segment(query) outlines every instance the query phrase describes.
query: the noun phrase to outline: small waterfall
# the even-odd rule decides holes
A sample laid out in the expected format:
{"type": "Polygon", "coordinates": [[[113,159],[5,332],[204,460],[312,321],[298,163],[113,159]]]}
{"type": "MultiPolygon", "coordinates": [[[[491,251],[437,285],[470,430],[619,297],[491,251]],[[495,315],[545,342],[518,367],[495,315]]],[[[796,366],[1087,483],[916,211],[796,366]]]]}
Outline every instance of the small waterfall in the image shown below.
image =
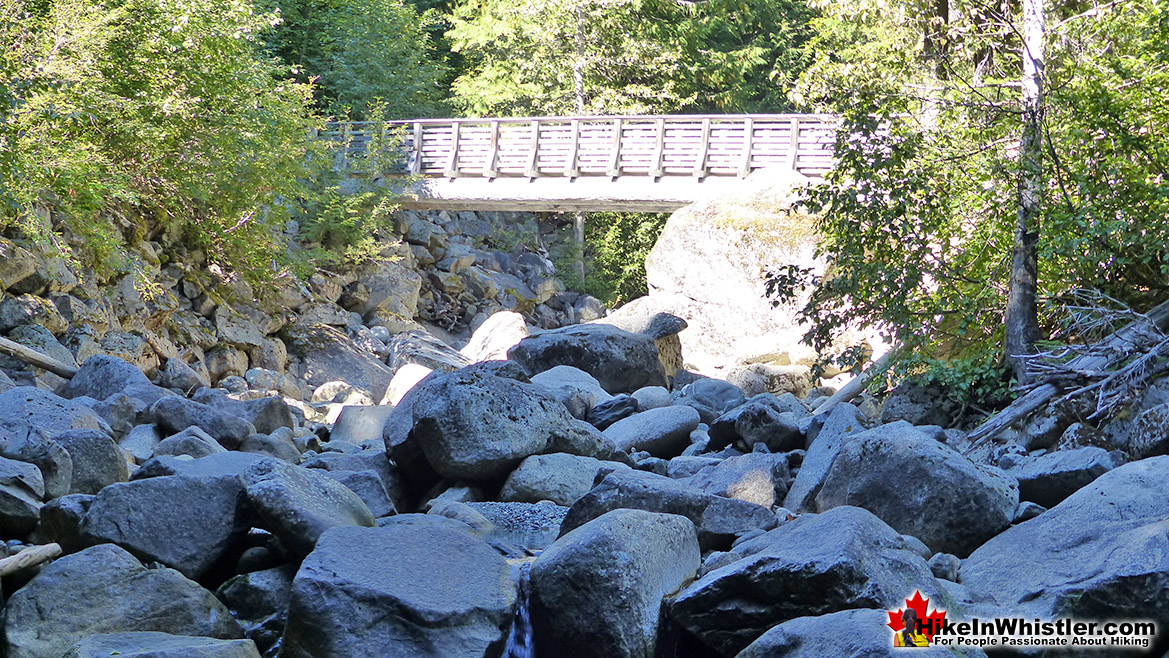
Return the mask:
{"type": "Polygon", "coordinates": [[[517,584],[517,606],[512,628],[507,643],[503,658],[535,658],[534,642],[530,616],[530,573],[531,561],[526,561],[518,565],[517,584]]]}

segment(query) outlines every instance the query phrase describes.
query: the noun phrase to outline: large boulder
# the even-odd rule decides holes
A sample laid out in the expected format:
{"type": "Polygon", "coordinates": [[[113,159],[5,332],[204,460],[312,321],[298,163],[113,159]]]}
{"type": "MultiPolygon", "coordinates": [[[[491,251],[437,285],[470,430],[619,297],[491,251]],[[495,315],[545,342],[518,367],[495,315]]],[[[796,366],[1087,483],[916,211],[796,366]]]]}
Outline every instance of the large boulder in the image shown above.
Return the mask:
{"type": "Polygon", "coordinates": [[[400,263],[390,261],[368,267],[360,275],[359,282],[368,287],[369,296],[357,311],[365,316],[379,310],[388,312],[407,320],[414,317],[417,311],[418,298],[423,278],[414,270],[400,263]]]}
{"type": "Polygon", "coordinates": [[[100,431],[108,435],[113,435],[112,430],[106,422],[90,408],[78,401],[67,400],[47,391],[27,386],[21,386],[9,390],[0,394],[0,419],[7,421],[24,421],[49,438],[66,431],[76,429],[91,429],[100,431]]]}
{"type": "Polygon", "coordinates": [[[699,541],[704,550],[727,546],[738,536],[753,530],[774,528],[778,519],[768,508],[739,500],[734,500],[706,493],[677,480],[647,472],[632,470],[623,470],[610,473],[596,486],[572,505],[561,526],[561,536],[614,509],[625,508],[680,515],[690,519],[697,528],[699,541]]]}
{"type": "Polygon", "coordinates": [[[595,407],[612,399],[611,395],[601,387],[599,383],[592,375],[572,366],[560,365],[531,376],[531,383],[545,389],[564,404],[573,416],[579,419],[585,419],[589,411],[595,407]]]}
{"type": "Polygon", "coordinates": [[[924,558],[908,548],[900,535],[874,515],[856,507],[841,507],[822,514],[803,515],[766,534],[740,543],[731,553],[739,559],[706,573],[673,599],[669,613],[679,625],[721,656],[732,657],[777,623],[803,616],[820,615],[856,608],[896,609],[907,595],[907,590],[919,590],[928,598],[945,599],[924,558]]]}
{"type": "Polygon", "coordinates": [[[281,336],[288,348],[289,354],[298,358],[300,362],[289,370],[310,387],[315,388],[332,381],[344,381],[361,391],[375,401],[382,400],[394,373],[374,355],[357,347],[343,332],[323,324],[305,325],[298,324],[285,329],[281,336]]]}
{"type": "Polygon", "coordinates": [[[40,517],[41,503],[44,497],[44,482],[39,470],[35,465],[0,457],[0,539],[21,538],[35,527],[40,517]]]}
{"type": "Polygon", "coordinates": [[[441,376],[426,385],[422,393],[413,403],[413,427],[408,437],[419,445],[427,460],[436,472],[451,479],[484,480],[503,477],[528,456],[543,452],[551,444],[565,442],[566,438],[582,431],[561,403],[536,386],[509,378],[496,376],[475,368],[468,368],[441,376]]]}
{"type": "MultiPolygon", "coordinates": [[[[990,598],[1002,607],[1027,618],[1065,616],[1083,619],[1153,619],[1161,628],[1169,623],[1169,534],[1165,533],[1169,517],[1169,497],[1165,493],[1165,482],[1169,480],[1169,455],[1129,463],[1102,475],[1042,515],[1012,527],[981,546],[962,562],[958,578],[973,594],[990,598]]],[[[1165,652],[1167,642],[1162,633],[1157,652],[1165,652]]]]}
{"type": "Polygon", "coordinates": [[[623,418],[605,429],[603,433],[612,441],[619,451],[645,451],[656,457],[670,457],[679,455],[690,443],[690,433],[697,429],[701,421],[699,411],[683,404],[652,409],[623,418]]]}
{"type": "Polygon", "coordinates": [[[366,658],[372,656],[409,656],[413,658],[481,658],[500,655],[517,602],[507,563],[492,547],[467,533],[433,525],[394,524],[379,528],[335,528],[322,535],[315,550],[305,559],[294,581],[291,605],[281,653],[282,658],[366,658]]]}
{"type": "Polygon", "coordinates": [[[1101,475],[1116,467],[1121,460],[1112,453],[1098,447],[1083,447],[1070,450],[1061,450],[1030,459],[1009,470],[1009,474],[1019,481],[1020,500],[1031,501],[1048,508],[1054,506],[1101,475]]]}
{"type": "Polygon", "coordinates": [[[500,500],[536,503],[546,499],[559,505],[570,506],[591,490],[598,474],[603,471],[628,470],[630,466],[617,462],[604,461],[594,458],[560,453],[528,456],[507,478],[500,493],[500,500]]]}
{"type": "Polygon", "coordinates": [[[630,393],[644,386],[666,386],[668,382],[653,339],[645,335],[630,333],[609,325],[575,325],[537,334],[524,339],[508,352],[508,358],[521,364],[532,373],[542,372],[559,365],[570,365],[594,376],[608,393],[630,393]]]}
{"type": "Polygon", "coordinates": [[[253,640],[245,639],[226,640],[211,638],[183,636],[154,632],[125,632],[93,635],[72,646],[62,658],[107,658],[114,655],[123,658],[261,658],[253,640]]]}
{"type": "Polygon", "coordinates": [[[159,400],[150,407],[148,414],[158,427],[170,435],[176,434],[191,427],[198,427],[224,447],[228,449],[235,449],[257,429],[250,423],[237,416],[231,415],[199,402],[176,396],[171,396],[159,400]]]}
{"type": "Polygon", "coordinates": [[[58,443],[47,438],[35,423],[14,419],[9,420],[0,414],[0,457],[33,464],[41,471],[44,487],[44,498],[51,499],[68,494],[71,488],[73,467],[72,459],[68,451],[58,443]]]}
{"type": "Polygon", "coordinates": [[[125,394],[141,402],[143,409],[164,396],[172,395],[169,391],[156,386],[134,365],[120,358],[103,354],[95,354],[84,361],[77,373],[62,390],[62,395],[67,398],[88,397],[101,401],[119,394],[125,394]]]}
{"type": "Polygon", "coordinates": [[[278,396],[269,396],[246,400],[236,400],[230,397],[221,389],[204,388],[197,392],[192,399],[229,416],[234,416],[254,426],[256,432],[270,434],[282,428],[294,429],[295,423],[290,408],[283,398],[278,396]]]}
{"type": "Polygon", "coordinates": [[[882,610],[856,609],[836,612],[824,615],[801,617],[776,625],[738,654],[736,658],[818,658],[828,656],[879,658],[902,658],[908,654],[916,658],[951,658],[956,655],[971,658],[980,658],[986,655],[981,649],[964,647],[954,648],[935,646],[910,649],[893,648],[888,613],[882,610]]]}
{"type": "Polygon", "coordinates": [[[275,459],[264,459],[250,466],[243,474],[247,496],[260,518],[264,527],[274,534],[292,555],[302,557],[310,553],[323,533],[331,528],[343,526],[376,526],[375,518],[363,501],[351,490],[318,470],[299,467],[275,459]]]}
{"type": "Polygon", "coordinates": [[[769,508],[782,499],[787,490],[784,481],[789,473],[785,456],[766,453],[751,453],[725,459],[686,478],[688,484],[708,493],[728,498],[746,501],[769,508]]]}
{"type": "Polygon", "coordinates": [[[506,359],[508,350],[530,335],[522,315],[511,311],[498,311],[490,316],[486,321],[475,330],[466,346],[461,349],[460,353],[472,362],[506,359]]]}
{"type": "Polygon", "coordinates": [[[760,263],[778,270],[790,264],[822,274],[823,262],[815,257],[817,237],[811,216],[798,206],[799,175],[771,170],[749,176],[745,187],[695,203],[672,213],[645,262],[649,295],[656,307],[686,319],[688,327],[678,335],[687,360],[701,371],[742,358],[773,351],[779,346],[796,345],[805,331],[798,324],[798,314],[811,291],[776,307],[767,289],[768,272],[760,263]]]}
{"type": "Polygon", "coordinates": [[[95,494],[110,484],[127,481],[129,477],[128,464],[117,444],[111,437],[101,432],[86,429],[66,431],[55,438],[55,442],[64,448],[69,454],[73,465],[70,489],[70,493],[95,494]]]}
{"type": "Polygon", "coordinates": [[[652,658],[656,656],[662,600],[694,576],[700,564],[700,551],[693,523],[680,516],[625,509],[611,511],[561,537],[539,556],[531,568],[531,618],[537,654],[570,658],[652,658]]]}
{"type": "Polygon", "coordinates": [[[175,571],[167,568],[148,569],[126,551],[116,546],[107,544],[92,547],[53,562],[8,600],[4,622],[4,646],[7,658],[43,658],[62,655],[74,644],[93,634],[144,631],[224,639],[243,638],[243,631],[226,608],[209,592],[175,571]]]}
{"type": "MultiPolygon", "coordinates": [[[[815,497],[819,492],[842,446],[847,442],[854,439],[864,431],[864,414],[856,407],[848,403],[838,405],[829,412],[824,424],[808,447],[799,471],[784,500],[784,507],[794,512],[799,512],[811,508],[815,497]]],[[[874,432],[887,431],[880,428],[874,428],[874,432]]]]}
{"type": "Polygon", "coordinates": [[[199,580],[217,568],[223,570],[231,565],[252,522],[251,512],[240,479],[232,476],[209,477],[167,476],[111,485],[101,490],[92,503],[80,527],[81,539],[90,544],[113,543],[127,550],[143,561],[158,562],[175,569],[192,579],[199,580]]]}
{"type": "Polygon", "coordinates": [[[976,464],[949,446],[912,429],[906,425],[903,431],[891,431],[859,437],[842,447],[816,499],[820,511],[844,505],[853,505],[865,508],[902,533],[917,537],[933,551],[965,556],[1011,523],[1019,501],[1018,482],[998,468],[976,464]]]}

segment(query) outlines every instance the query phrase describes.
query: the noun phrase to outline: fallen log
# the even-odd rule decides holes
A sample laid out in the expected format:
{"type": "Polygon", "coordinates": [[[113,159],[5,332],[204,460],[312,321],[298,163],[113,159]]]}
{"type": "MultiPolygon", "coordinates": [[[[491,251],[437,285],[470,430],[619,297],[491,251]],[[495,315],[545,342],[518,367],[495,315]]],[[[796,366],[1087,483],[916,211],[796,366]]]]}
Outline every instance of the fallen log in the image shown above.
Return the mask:
{"type": "Polygon", "coordinates": [[[848,402],[864,391],[875,376],[885,371],[890,363],[894,360],[897,349],[892,349],[851,380],[824,402],[815,408],[814,413],[818,415],[826,413],[838,404],[848,402]]]}
{"type": "Polygon", "coordinates": [[[0,352],[34,366],[71,380],[77,373],[77,369],[16,342],[0,337],[0,352]]]}
{"type": "Polygon", "coordinates": [[[62,550],[58,543],[52,543],[44,545],[27,547],[15,555],[0,560],[0,577],[7,576],[57,557],[62,554],[62,550]]]}
{"type": "MultiPolygon", "coordinates": [[[[971,445],[964,453],[968,455],[1015,423],[1025,418],[1045,405],[1063,389],[1050,381],[1036,387],[975,429],[968,435],[971,445]]],[[[1122,347],[1127,344],[1135,344],[1140,335],[1148,331],[1148,325],[1141,322],[1133,322],[1118,330],[1100,343],[1105,354],[1088,354],[1077,357],[1065,364],[1065,370],[1099,371],[1126,357],[1122,347]]],[[[1151,324],[1161,331],[1169,327],[1169,302],[1165,302],[1151,309],[1145,316],[1151,324]]]]}

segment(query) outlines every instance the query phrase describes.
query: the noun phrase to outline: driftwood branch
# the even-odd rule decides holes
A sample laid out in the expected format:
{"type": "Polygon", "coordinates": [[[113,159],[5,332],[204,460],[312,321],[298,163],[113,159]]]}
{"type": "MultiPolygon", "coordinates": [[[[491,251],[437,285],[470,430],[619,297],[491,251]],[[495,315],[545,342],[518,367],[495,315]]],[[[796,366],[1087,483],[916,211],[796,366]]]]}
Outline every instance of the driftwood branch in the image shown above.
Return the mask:
{"type": "Polygon", "coordinates": [[[62,554],[62,550],[58,543],[52,543],[44,545],[29,547],[12,556],[0,560],[0,577],[8,576],[22,570],[42,563],[57,557],[62,554]]]}
{"type": "Polygon", "coordinates": [[[887,353],[854,378],[824,402],[815,408],[814,413],[818,415],[825,413],[838,404],[848,402],[864,391],[875,376],[884,372],[895,357],[897,350],[893,349],[887,353]]]}
{"type": "MultiPolygon", "coordinates": [[[[1169,302],[1164,302],[1151,310],[1139,321],[1135,321],[1120,329],[1099,343],[1096,348],[1071,360],[1060,369],[1064,372],[1075,371],[1094,373],[1104,376],[1105,380],[1130,377],[1138,370],[1149,367],[1149,360],[1141,358],[1115,372],[1104,372],[1129,356],[1132,347],[1142,343],[1147,343],[1150,336],[1150,326],[1159,332],[1169,327],[1169,302]]],[[[968,436],[972,443],[965,453],[969,454],[1007,428],[1043,407],[1064,389],[1049,381],[1034,388],[971,432],[968,436]]],[[[1060,400],[1066,399],[1107,386],[1094,384],[1074,391],[1060,400]]],[[[1160,341],[1156,352],[1161,352],[1160,341]]]]}
{"type": "Polygon", "coordinates": [[[77,373],[77,369],[16,342],[0,337],[0,353],[8,355],[21,361],[68,379],[73,378],[77,373]]]}

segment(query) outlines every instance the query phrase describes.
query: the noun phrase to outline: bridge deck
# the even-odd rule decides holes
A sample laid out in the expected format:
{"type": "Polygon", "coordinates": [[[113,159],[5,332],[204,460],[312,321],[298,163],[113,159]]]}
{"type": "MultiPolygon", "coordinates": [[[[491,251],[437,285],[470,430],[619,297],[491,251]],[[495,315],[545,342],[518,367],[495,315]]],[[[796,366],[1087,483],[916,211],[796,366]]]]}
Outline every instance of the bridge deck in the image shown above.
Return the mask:
{"type": "Polygon", "coordinates": [[[578,210],[673,210],[715,191],[734,188],[737,180],[758,169],[783,169],[816,179],[830,168],[835,118],[821,115],[684,115],[677,116],[451,119],[333,124],[324,136],[345,143],[338,156],[353,161],[358,172],[371,146],[385,151],[381,155],[391,166],[380,167],[383,178],[407,180],[401,184],[418,198],[402,203],[405,207],[453,209],[578,210]]]}

